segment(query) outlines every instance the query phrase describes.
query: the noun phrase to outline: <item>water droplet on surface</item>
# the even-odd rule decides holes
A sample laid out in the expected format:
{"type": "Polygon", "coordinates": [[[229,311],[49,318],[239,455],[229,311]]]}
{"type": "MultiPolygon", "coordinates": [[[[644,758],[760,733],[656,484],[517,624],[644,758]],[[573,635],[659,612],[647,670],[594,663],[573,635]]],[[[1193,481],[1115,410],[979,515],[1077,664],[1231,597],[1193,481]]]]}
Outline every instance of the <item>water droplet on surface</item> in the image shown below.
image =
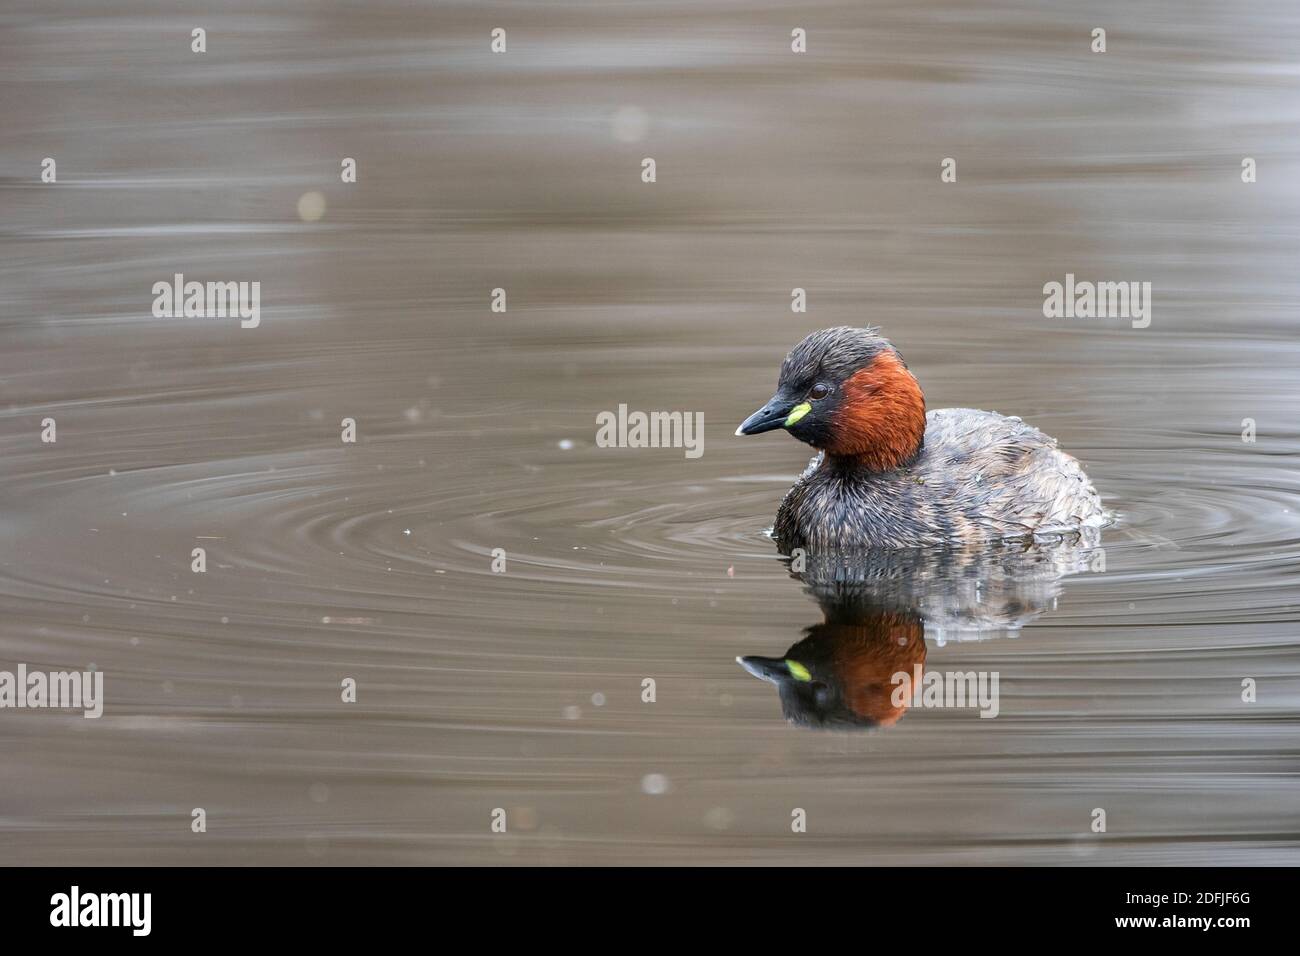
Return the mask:
{"type": "Polygon", "coordinates": [[[324,195],[317,191],[309,191],[301,196],[297,203],[297,211],[301,220],[305,222],[315,222],[322,218],[326,209],[326,201],[324,195]]]}
{"type": "Polygon", "coordinates": [[[644,793],[652,795],[661,795],[667,792],[670,785],[667,777],[662,774],[656,773],[644,775],[641,782],[641,788],[644,793]]]}
{"type": "Polygon", "coordinates": [[[634,105],[625,105],[618,108],[611,117],[611,134],[616,141],[624,143],[632,143],[639,142],[644,139],[648,131],[649,117],[646,111],[634,105]]]}

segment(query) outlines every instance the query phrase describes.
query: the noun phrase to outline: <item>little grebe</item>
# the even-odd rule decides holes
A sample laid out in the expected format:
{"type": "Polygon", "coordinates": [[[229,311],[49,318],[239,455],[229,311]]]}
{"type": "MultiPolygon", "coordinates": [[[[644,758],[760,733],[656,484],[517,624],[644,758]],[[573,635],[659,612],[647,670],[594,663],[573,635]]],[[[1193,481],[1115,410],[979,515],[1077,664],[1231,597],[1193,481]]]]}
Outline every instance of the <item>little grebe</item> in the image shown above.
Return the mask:
{"type": "Polygon", "coordinates": [[[820,451],[781,502],[773,532],[781,549],[844,550],[867,548],[902,548],[1060,535],[1102,526],[1108,519],[1101,500],[1077,460],[1057,448],[1055,440],[1017,418],[962,407],[926,412],[922,389],[893,346],[873,329],[838,327],[812,333],[793,348],[782,364],[776,395],[738,427],[736,435],[751,435],[780,428],[820,451]]]}

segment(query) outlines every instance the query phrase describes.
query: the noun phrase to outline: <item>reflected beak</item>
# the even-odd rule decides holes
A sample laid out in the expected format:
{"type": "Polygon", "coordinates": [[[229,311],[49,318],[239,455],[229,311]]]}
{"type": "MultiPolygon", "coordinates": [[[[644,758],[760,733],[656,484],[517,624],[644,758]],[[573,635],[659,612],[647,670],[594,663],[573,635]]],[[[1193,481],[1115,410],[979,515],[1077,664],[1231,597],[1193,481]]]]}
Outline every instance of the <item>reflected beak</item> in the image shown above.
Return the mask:
{"type": "Polygon", "coordinates": [[[737,436],[753,435],[784,427],[795,411],[804,406],[796,406],[789,400],[778,394],[771,399],[760,409],[744,420],[735,432],[737,436]]]}
{"type": "Polygon", "coordinates": [[[790,672],[784,659],[755,656],[736,657],[736,661],[748,672],[756,677],[774,684],[779,684],[790,677],[790,672]]]}

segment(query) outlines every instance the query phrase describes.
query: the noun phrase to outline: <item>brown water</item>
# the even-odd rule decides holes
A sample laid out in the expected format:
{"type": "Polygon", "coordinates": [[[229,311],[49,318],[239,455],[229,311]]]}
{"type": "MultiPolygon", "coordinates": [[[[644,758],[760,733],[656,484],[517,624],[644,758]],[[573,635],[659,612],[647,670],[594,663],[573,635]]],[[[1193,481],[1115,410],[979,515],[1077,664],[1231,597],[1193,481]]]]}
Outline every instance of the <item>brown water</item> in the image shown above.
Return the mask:
{"type": "Polygon", "coordinates": [[[1300,715],[1297,268],[1300,9],[1264,4],[833,3],[798,9],[714,0],[689,3],[190,5],[9,4],[1,15],[0,264],[0,669],[102,669],[108,698],[99,721],[65,711],[0,711],[0,857],[10,863],[1300,863],[1300,715]],[[828,641],[872,641],[881,606],[922,624],[926,668],[1000,673],[1001,713],[915,708],[878,730],[820,731],[785,723],[776,691],[735,664],[737,655],[780,657],[824,619],[814,594],[781,563],[765,531],[808,450],[783,435],[733,438],[736,423],[769,396],[784,350],[815,327],[879,323],[921,379],[931,408],[962,404],[1024,416],[1081,459],[1119,521],[1076,563],[980,556],[961,565],[895,563],[856,590],[856,621],[817,630],[828,641]],[[1065,277],[1153,283],[1152,321],[1043,318],[1043,284],[1065,277]],[[261,326],[226,318],[152,318],[153,282],[186,278],[261,282],[261,326]],[[702,412],[705,450],[596,448],[595,415],[618,408],[702,412]],[[312,191],[325,197],[321,218],[305,222],[298,201],[312,191]],[[791,27],[808,28],[810,52],[789,53],[791,27]],[[1089,52],[1091,27],[1108,27],[1108,53],[1089,52]],[[491,27],[508,29],[508,53],[489,53],[491,27]],[[208,29],[208,53],[189,52],[192,27],[208,29]],[[808,314],[790,312],[791,288],[808,289],[808,314]],[[341,158],[357,159],[358,183],[340,183],[341,158]],[[939,163],[956,157],[958,182],[940,183],[939,163]],[[1244,156],[1259,161],[1259,182],[1240,181],[1244,156]],[[57,184],[39,182],[45,156],[57,159],[57,184]],[[508,313],[489,310],[494,287],[508,290],[508,313]],[[657,183],[639,181],[644,156],[657,159],[657,183]],[[192,548],[207,548],[207,573],[190,571],[192,548]],[[341,419],[357,420],[357,443],[340,441],[341,419]],[[57,442],[40,442],[43,418],[57,419],[57,442]],[[507,810],[508,833],[491,832],[493,808],[507,810]],[[207,810],[207,833],[190,832],[194,807],[207,810]],[[1107,810],[1107,833],[1090,832],[1094,807],[1107,810]],[[792,809],[807,811],[807,833],[791,833],[792,809]],[[340,701],[343,678],[357,680],[357,702],[340,701]]]}

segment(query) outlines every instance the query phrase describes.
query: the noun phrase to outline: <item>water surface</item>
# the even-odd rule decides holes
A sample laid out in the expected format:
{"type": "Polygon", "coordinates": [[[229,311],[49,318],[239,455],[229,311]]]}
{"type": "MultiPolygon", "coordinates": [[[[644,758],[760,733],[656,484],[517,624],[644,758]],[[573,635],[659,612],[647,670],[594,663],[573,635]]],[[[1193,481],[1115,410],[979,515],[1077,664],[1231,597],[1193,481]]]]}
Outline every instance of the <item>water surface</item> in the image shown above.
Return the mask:
{"type": "Polygon", "coordinates": [[[1034,863],[1300,863],[1297,426],[1298,12],[1292,5],[964,3],[823,4],[803,10],[748,3],[223,4],[165,9],[135,0],[106,13],[95,3],[11,4],[0,17],[0,246],[0,668],[98,668],[107,675],[105,716],[0,711],[0,853],[13,863],[1034,863]],[[837,618],[781,560],[765,532],[808,450],[782,435],[734,438],[735,425],[769,396],[782,355],[809,330],[837,324],[880,324],[920,379],[931,407],[970,406],[1023,416],[1081,459],[1118,522],[1102,536],[1103,561],[1045,571],[1040,561],[908,564],[837,618]],[[787,723],[778,694],[734,659],[781,656],[811,635],[839,648],[884,636],[929,669],[999,672],[1001,713],[915,708],[876,727],[819,729],[787,723]],[[262,321],[152,318],[152,284],[180,272],[193,279],[261,281],[262,321]],[[1042,284],[1065,277],[1153,283],[1153,323],[1042,317],[1042,284]],[[596,448],[596,414],[619,407],[704,413],[705,450],[596,448]],[[304,222],[300,198],[322,194],[324,215],[304,222]],[[487,51],[492,26],[508,28],[508,54],[487,51]],[[809,30],[809,54],[789,53],[791,27],[809,30]],[[1095,25],[1108,27],[1108,53],[1088,52],[1095,25]],[[192,27],[208,29],[208,53],[189,52],[192,27]],[[938,181],[943,157],[958,158],[958,182],[938,181]],[[358,182],[339,182],[342,157],[358,160],[358,182]],[[57,158],[58,183],[38,181],[45,156],[57,158]],[[808,290],[808,313],[790,312],[792,288],[808,290]],[[1258,160],[1259,182],[1241,183],[1244,156],[1258,160]],[[643,157],[657,159],[657,183],[639,181],[643,157]],[[57,443],[39,441],[43,418],[57,419],[57,443]],[[207,810],[208,833],[190,832],[194,807],[207,810]],[[356,419],[358,442],[339,441],[342,419],[356,419]],[[344,677],[358,681],[356,704],[339,700],[344,677]],[[507,810],[508,833],[490,832],[493,809],[507,810]],[[1094,807],[1107,810],[1107,833],[1090,832],[1094,807]],[[488,308],[496,287],[508,290],[506,314],[488,308]],[[791,833],[792,809],[807,811],[807,833],[791,833]]]}

